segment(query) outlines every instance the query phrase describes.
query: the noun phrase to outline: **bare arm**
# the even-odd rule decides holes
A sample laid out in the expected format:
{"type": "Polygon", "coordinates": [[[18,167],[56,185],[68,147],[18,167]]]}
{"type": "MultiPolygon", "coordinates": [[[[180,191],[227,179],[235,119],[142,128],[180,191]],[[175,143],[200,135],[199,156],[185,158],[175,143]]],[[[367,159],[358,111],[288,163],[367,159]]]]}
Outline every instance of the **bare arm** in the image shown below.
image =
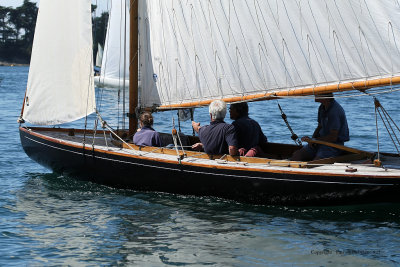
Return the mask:
{"type": "Polygon", "coordinates": [[[314,131],[314,132],[311,138],[309,136],[305,136],[301,138],[301,141],[306,142],[312,138],[313,138],[317,139],[319,136],[319,132],[322,127],[319,123],[318,125],[314,131]]]}
{"type": "MultiPolygon", "coordinates": [[[[329,142],[333,143],[337,141],[338,137],[338,130],[331,130],[329,134],[328,135],[316,138],[315,139],[317,140],[329,142]]],[[[307,142],[311,139],[308,137],[304,137],[300,140],[307,142]]]]}
{"type": "Polygon", "coordinates": [[[333,143],[337,141],[338,137],[338,132],[339,134],[338,130],[331,130],[329,134],[325,136],[316,138],[316,140],[324,141],[328,142],[332,142],[333,143]]]}
{"type": "Polygon", "coordinates": [[[200,123],[193,121],[192,122],[192,126],[194,130],[198,133],[201,126],[200,127],[200,123]]]}
{"type": "Polygon", "coordinates": [[[237,147],[235,146],[229,146],[229,153],[231,156],[235,156],[239,154],[238,151],[237,147]]]}
{"type": "Polygon", "coordinates": [[[196,151],[201,151],[205,148],[204,147],[202,143],[194,143],[196,144],[192,145],[192,149],[196,151]]]}

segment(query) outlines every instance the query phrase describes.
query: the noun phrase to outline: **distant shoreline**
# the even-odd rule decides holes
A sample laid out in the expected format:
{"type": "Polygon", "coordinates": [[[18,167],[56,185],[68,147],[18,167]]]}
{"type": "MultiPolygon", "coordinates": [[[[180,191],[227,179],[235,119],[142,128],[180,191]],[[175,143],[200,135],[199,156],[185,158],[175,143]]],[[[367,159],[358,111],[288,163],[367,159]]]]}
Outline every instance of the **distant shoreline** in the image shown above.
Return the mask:
{"type": "Polygon", "coordinates": [[[9,62],[4,62],[0,61],[0,66],[29,66],[29,64],[24,64],[9,62]]]}

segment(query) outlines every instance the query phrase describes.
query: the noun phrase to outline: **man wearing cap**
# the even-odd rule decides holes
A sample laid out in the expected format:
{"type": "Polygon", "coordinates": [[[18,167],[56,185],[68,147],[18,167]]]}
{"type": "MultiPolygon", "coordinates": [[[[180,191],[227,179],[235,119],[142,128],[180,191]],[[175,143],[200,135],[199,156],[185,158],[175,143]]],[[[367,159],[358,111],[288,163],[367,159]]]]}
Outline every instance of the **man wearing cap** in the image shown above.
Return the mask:
{"type": "MultiPolygon", "coordinates": [[[[323,141],[337,144],[344,145],[344,142],[349,141],[349,131],[345,112],[339,103],[334,100],[332,92],[331,93],[316,95],[315,98],[315,102],[321,103],[318,112],[318,125],[312,137],[315,140],[323,141]]],[[[292,155],[291,160],[300,161],[306,161],[339,156],[343,151],[336,148],[323,145],[311,144],[307,144],[302,149],[298,150],[292,155]]],[[[311,138],[307,136],[301,138],[302,141],[307,142],[311,140],[311,138]]]]}

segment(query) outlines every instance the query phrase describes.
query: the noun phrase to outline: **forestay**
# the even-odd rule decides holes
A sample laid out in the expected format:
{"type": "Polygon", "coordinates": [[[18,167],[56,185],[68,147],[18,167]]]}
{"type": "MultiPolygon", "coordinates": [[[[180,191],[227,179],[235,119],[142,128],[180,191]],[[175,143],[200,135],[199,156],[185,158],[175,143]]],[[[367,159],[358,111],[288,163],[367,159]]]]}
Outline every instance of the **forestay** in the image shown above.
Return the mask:
{"type": "Polygon", "coordinates": [[[180,107],[201,104],[203,100],[222,99],[237,101],[246,96],[265,94],[273,92],[284,92],[304,88],[314,88],[329,85],[337,85],[357,81],[364,81],[399,76],[400,72],[399,50],[400,32],[400,7],[398,1],[386,0],[379,1],[373,0],[326,1],[318,0],[297,1],[256,0],[252,1],[234,0],[207,1],[199,0],[172,0],[168,1],[154,0],[140,1],[140,33],[141,53],[140,58],[142,91],[141,96],[141,105],[145,107],[157,106],[172,107],[180,107]]]}
{"type": "Polygon", "coordinates": [[[123,79],[125,79],[125,85],[129,87],[129,18],[129,8],[127,5],[130,1],[122,0],[112,0],[109,14],[109,18],[107,27],[107,31],[102,62],[101,74],[97,81],[100,85],[116,87],[120,87],[123,86],[123,79]]]}
{"type": "Polygon", "coordinates": [[[42,125],[55,125],[79,119],[95,111],[95,95],[93,81],[92,31],[91,20],[91,0],[41,0],[37,21],[33,47],[23,114],[23,118],[30,123],[42,125]]]}

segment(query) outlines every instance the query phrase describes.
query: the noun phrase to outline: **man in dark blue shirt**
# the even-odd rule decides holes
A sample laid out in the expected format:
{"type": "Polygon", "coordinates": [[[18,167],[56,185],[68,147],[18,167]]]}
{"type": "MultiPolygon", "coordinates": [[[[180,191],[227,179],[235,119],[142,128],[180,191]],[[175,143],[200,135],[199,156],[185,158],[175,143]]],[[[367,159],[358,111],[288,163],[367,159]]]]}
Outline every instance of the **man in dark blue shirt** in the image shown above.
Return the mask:
{"type": "MultiPolygon", "coordinates": [[[[332,92],[328,94],[316,95],[315,102],[321,103],[318,112],[318,125],[312,137],[317,140],[329,142],[341,145],[350,140],[349,135],[349,131],[345,112],[339,103],[334,100],[332,92]]],[[[323,145],[309,144],[295,152],[290,160],[304,160],[319,159],[338,156],[342,154],[342,150],[336,149],[336,148],[323,145]]],[[[311,139],[307,135],[300,140],[307,142],[311,139]]]]}
{"type": "Polygon", "coordinates": [[[237,135],[239,152],[241,156],[245,156],[249,157],[260,156],[264,154],[260,146],[261,145],[267,143],[267,138],[264,134],[259,124],[248,116],[248,104],[245,102],[241,103],[231,104],[229,109],[230,113],[230,118],[235,121],[232,124],[235,128],[237,135]]]}
{"type": "Polygon", "coordinates": [[[141,129],[136,132],[133,138],[134,145],[135,144],[139,146],[153,146],[160,147],[162,146],[160,137],[158,132],[157,132],[151,127],[153,124],[153,118],[150,112],[145,112],[140,115],[139,120],[140,125],[141,129]]]}
{"type": "Polygon", "coordinates": [[[237,140],[234,126],[230,124],[225,123],[223,119],[225,118],[226,112],[226,102],[219,100],[215,100],[210,104],[209,108],[210,118],[211,120],[210,125],[202,126],[201,127],[199,123],[192,121],[192,125],[194,130],[199,134],[200,143],[196,143],[191,147],[195,150],[199,150],[203,149],[208,154],[215,154],[213,155],[223,154],[238,155],[237,144],[237,140]]]}

